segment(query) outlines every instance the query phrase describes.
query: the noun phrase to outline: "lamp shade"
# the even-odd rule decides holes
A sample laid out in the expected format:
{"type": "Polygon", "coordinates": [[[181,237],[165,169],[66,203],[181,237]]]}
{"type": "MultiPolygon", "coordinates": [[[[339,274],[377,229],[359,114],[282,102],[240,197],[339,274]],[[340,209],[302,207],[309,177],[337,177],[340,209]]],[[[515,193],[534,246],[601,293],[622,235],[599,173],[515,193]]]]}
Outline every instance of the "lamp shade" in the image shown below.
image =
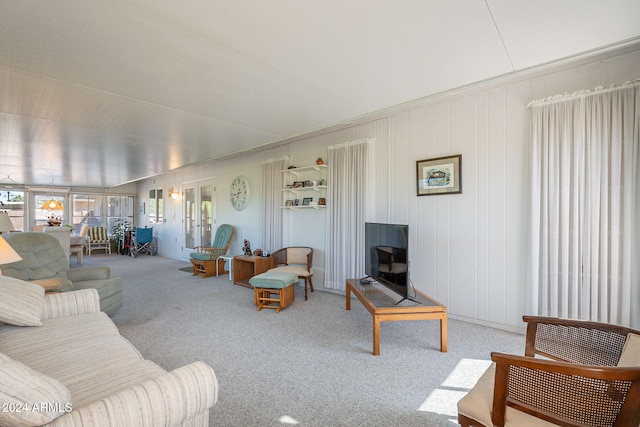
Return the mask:
{"type": "Polygon", "coordinates": [[[15,231],[15,229],[11,220],[7,212],[5,211],[0,211],[0,233],[15,231]]]}
{"type": "Polygon", "coordinates": [[[0,237],[0,265],[5,264],[16,262],[22,260],[21,256],[8,244],[4,238],[0,237]]]}
{"type": "Polygon", "coordinates": [[[56,211],[59,210],[64,210],[64,208],[62,204],[58,201],[54,199],[51,199],[44,202],[41,209],[46,210],[56,211]]]}

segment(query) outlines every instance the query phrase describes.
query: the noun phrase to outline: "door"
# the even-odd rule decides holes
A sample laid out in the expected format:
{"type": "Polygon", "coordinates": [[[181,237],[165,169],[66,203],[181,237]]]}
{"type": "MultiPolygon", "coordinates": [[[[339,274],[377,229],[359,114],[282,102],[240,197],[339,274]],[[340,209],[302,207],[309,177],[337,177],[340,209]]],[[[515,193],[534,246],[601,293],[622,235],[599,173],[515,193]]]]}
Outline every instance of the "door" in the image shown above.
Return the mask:
{"type": "Polygon", "coordinates": [[[183,257],[188,258],[194,247],[201,246],[211,245],[216,226],[216,179],[208,179],[202,181],[192,182],[184,184],[183,210],[184,214],[184,236],[183,257]]]}

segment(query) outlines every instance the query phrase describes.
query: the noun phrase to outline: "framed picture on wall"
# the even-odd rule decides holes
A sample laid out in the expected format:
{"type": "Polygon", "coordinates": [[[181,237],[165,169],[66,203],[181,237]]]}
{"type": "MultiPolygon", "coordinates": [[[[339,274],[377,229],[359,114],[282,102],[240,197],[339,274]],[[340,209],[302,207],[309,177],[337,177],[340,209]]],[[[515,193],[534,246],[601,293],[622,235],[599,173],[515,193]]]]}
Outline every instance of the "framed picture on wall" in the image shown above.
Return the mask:
{"type": "Polygon", "coordinates": [[[306,197],[302,199],[304,200],[303,201],[302,205],[305,206],[309,206],[313,200],[312,197],[306,197]]]}
{"type": "Polygon", "coordinates": [[[417,177],[417,196],[449,194],[462,193],[461,178],[461,154],[449,156],[416,161],[417,177]]]}

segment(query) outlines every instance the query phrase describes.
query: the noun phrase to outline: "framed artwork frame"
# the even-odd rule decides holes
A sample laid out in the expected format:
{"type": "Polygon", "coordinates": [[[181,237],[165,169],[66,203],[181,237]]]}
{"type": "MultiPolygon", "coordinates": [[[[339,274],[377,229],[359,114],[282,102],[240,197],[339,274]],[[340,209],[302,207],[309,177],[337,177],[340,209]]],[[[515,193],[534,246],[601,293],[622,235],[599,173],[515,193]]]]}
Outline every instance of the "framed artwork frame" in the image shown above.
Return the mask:
{"type": "Polygon", "coordinates": [[[417,196],[433,195],[452,194],[462,193],[461,170],[461,154],[416,161],[417,196]]]}
{"type": "Polygon", "coordinates": [[[303,201],[302,205],[305,206],[309,206],[311,203],[313,199],[312,197],[305,197],[304,199],[303,197],[303,201]]]}

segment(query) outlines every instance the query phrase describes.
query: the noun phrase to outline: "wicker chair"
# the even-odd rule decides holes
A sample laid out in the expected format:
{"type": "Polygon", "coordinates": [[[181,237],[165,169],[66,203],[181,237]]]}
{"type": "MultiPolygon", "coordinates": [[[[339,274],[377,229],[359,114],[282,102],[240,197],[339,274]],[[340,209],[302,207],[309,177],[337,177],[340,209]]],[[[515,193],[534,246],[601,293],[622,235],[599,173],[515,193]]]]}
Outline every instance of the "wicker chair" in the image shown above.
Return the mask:
{"type": "Polygon", "coordinates": [[[479,426],[549,426],[553,425],[574,426],[638,426],[640,422],[640,331],[620,326],[579,320],[524,316],[523,320],[527,323],[525,357],[499,353],[491,353],[493,363],[470,392],[458,402],[458,421],[462,427],[479,426]]]}
{"type": "Polygon", "coordinates": [[[272,253],[274,267],[268,271],[295,273],[300,279],[304,280],[305,286],[305,300],[308,300],[308,287],[314,292],[312,279],[313,273],[312,263],[314,250],[310,247],[296,246],[292,246],[279,249],[272,253]]]}
{"type": "Polygon", "coordinates": [[[200,275],[204,278],[215,275],[217,271],[216,265],[220,261],[224,266],[224,260],[219,259],[220,256],[225,256],[230,246],[234,231],[233,227],[228,224],[222,224],[217,229],[211,246],[200,246],[196,247],[194,252],[190,253],[190,260],[192,264],[193,271],[193,275],[200,275]]]}

